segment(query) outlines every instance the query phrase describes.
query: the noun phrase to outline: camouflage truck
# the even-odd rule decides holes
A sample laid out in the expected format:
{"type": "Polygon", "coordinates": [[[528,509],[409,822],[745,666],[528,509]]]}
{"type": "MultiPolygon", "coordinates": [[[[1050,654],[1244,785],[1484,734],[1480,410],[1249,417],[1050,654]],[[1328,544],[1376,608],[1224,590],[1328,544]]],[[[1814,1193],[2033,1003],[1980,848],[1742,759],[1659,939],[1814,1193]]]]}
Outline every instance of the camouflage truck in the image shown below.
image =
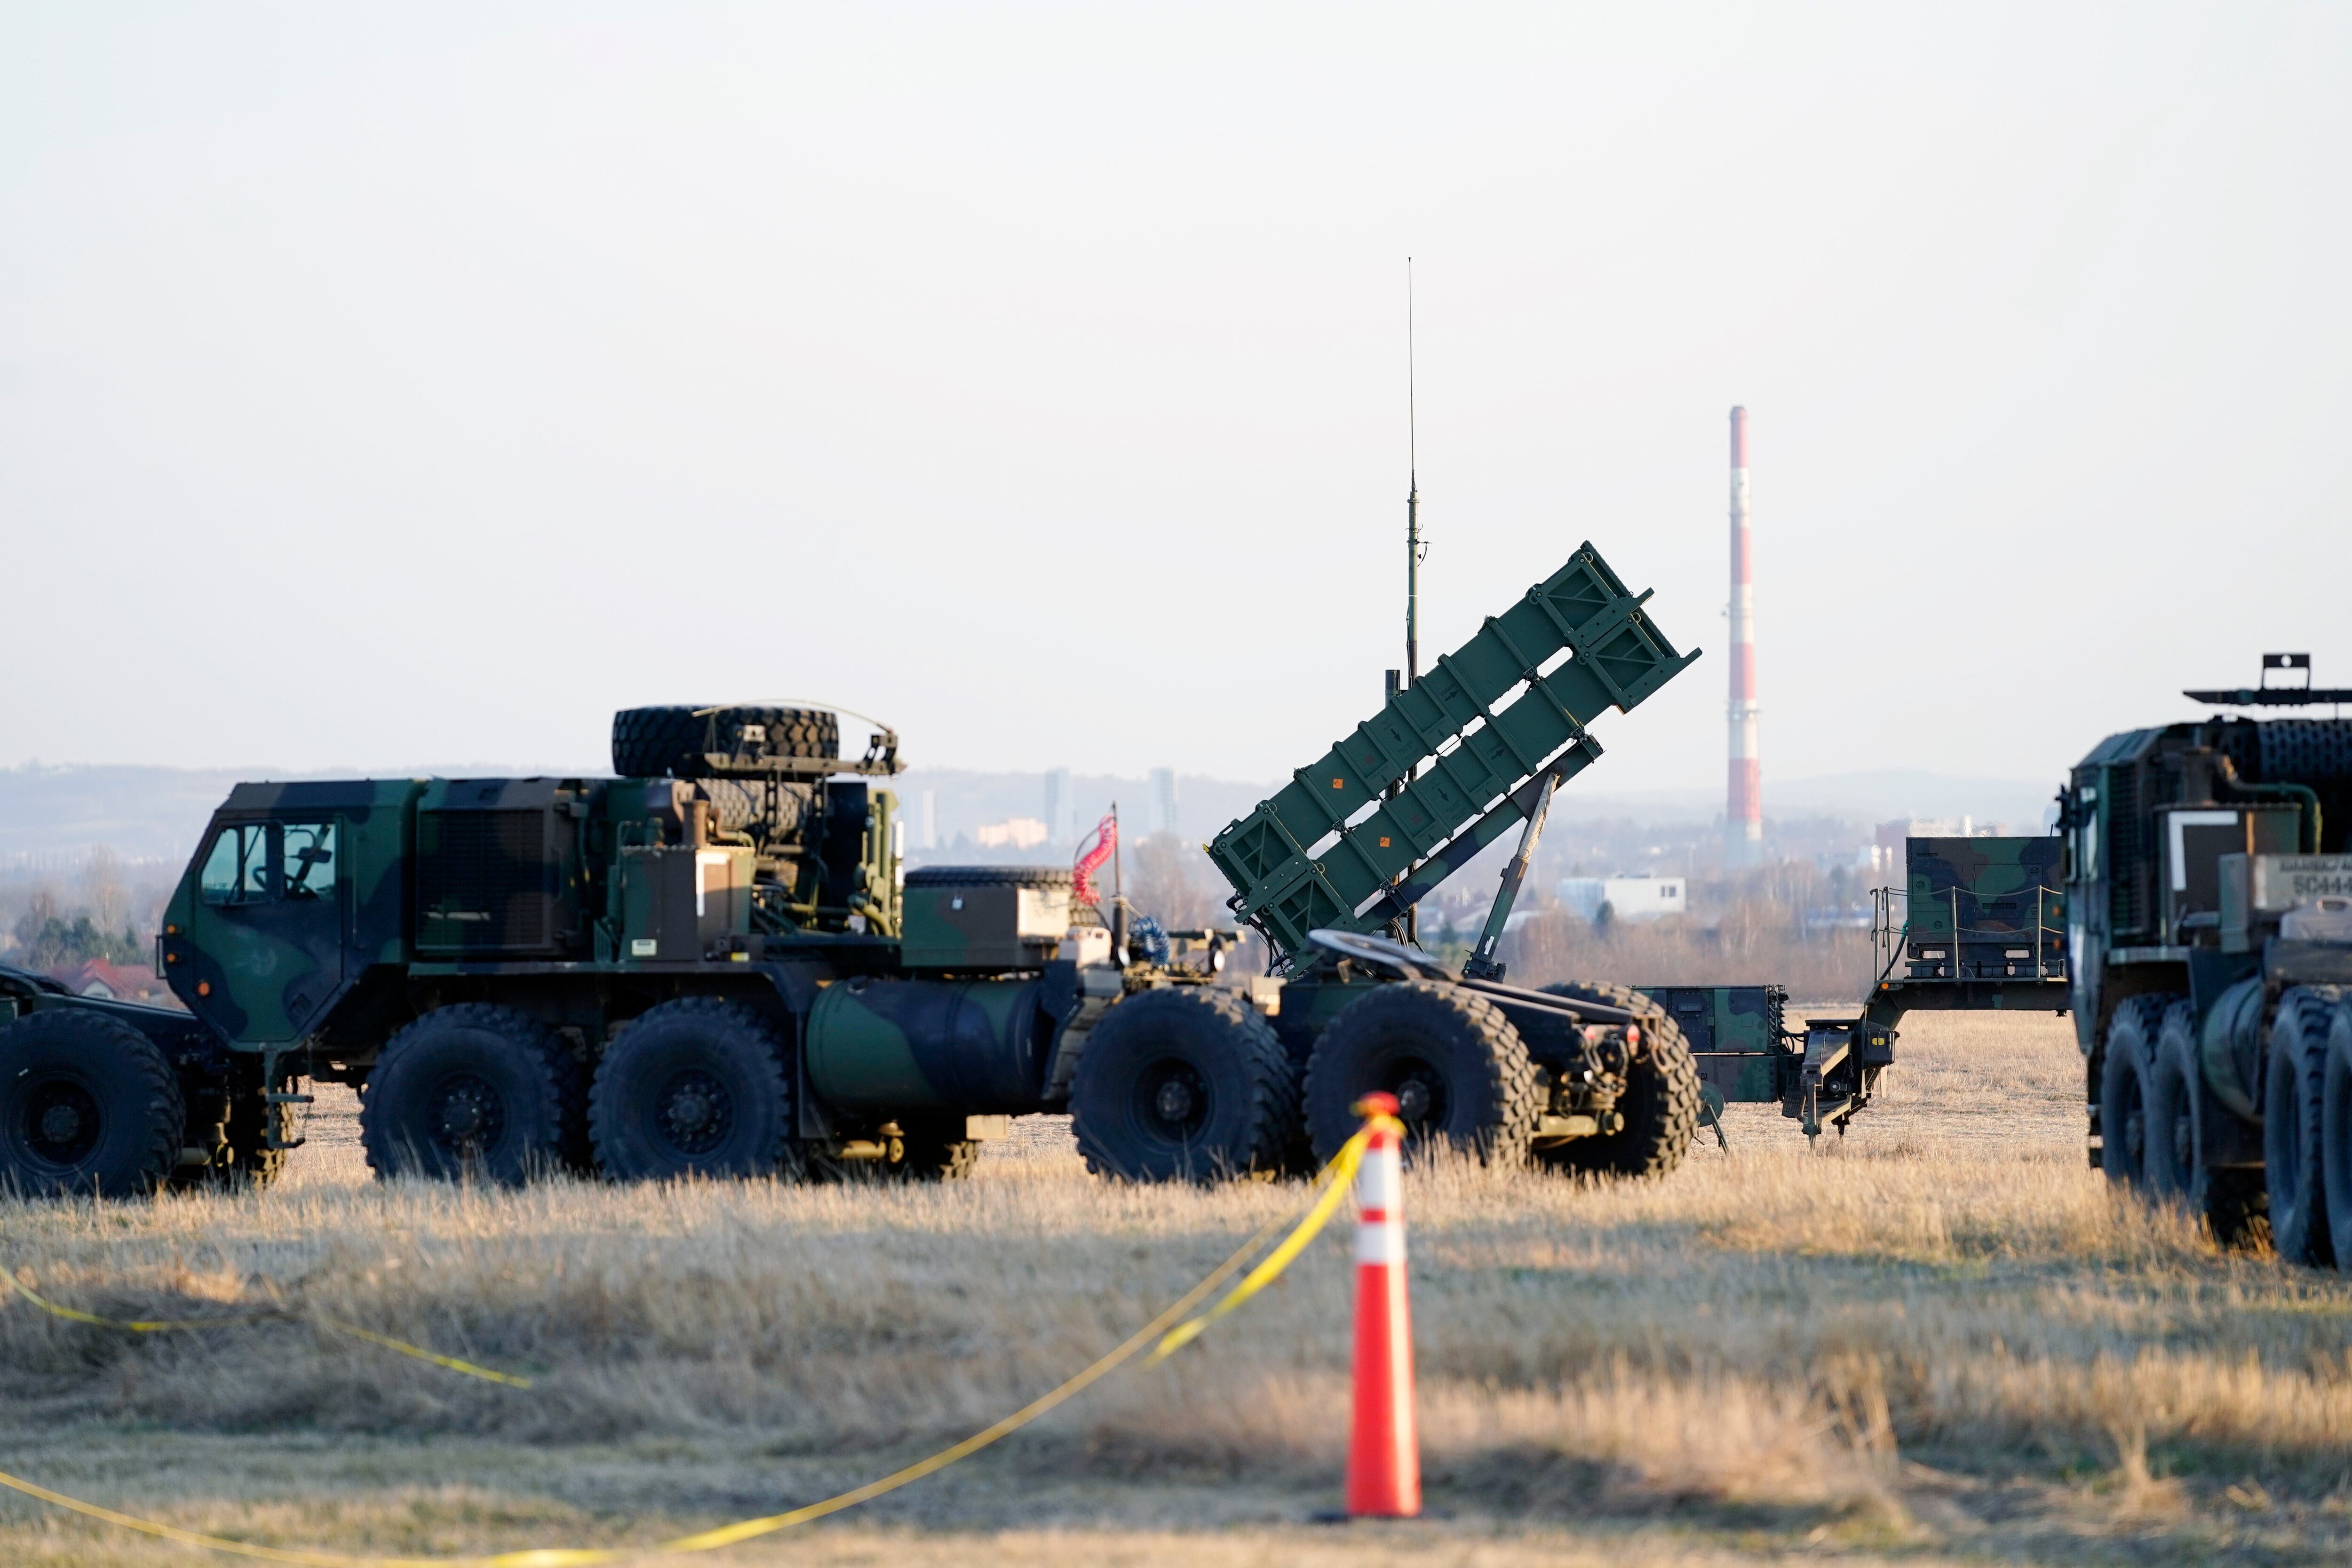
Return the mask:
{"type": "Polygon", "coordinates": [[[1559,996],[1417,974],[1382,984],[1381,931],[1484,844],[1540,813],[1552,787],[1601,754],[1585,724],[1606,707],[1631,708],[1686,665],[1589,545],[1211,848],[1221,867],[1254,866],[1238,901],[1290,967],[1242,991],[1216,982],[1232,932],[1177,933],[1191,952],[1148,959],[1072,905],[1072,873],[1045,867],[901,867],[895,796],[898,737],[877,724],[860,756],[843,756],[835,712],[778,703],[626,709],[614,721],[611,776],[240,784],[215,814],[163,915],[158,965],[195,1026],[178,1047],[122,1018],[93,1019],[82,1050],[36,1052],[26,1023],[0,1031],[0,1179],[35,1192],[135,1193],[183,1172],[265,1181],[296,1142],[309,1083],[356,1085],[366,1158],[379,1173],[520,1181],[535,1170],[593,1170],[616,1179],[858,1171],[925,1178],[959,1176],[1014,1114],[1068,1109],[1087,1162],[1102,1173],[1150,1181],[1294,1169],[1354,1129],[1349,1107],[1366,1087],[1398,1089],[1413,1124],[1501,1154],[1604,1169],[1658,1170],[1681,1155],[1696,1093],[1678,1040],[1633,996],[1590,987],[1559,996]],[[94,1131],[60,1133],[68,1100],[94,1131]]]}
{"type": "Polygon", "coordinates": [[[2266,655],[2260,686],[2184,693],[2218,710],[2207,718],[2113,734],[2082,759],[2062,793],[2074,1013],[2086,1069],[2090,1162],[2119,1187],[2183,1205],[2225,1240],[2267,1233],[2284,1258],[2341,1268],[2352,1253],[2352,720],[2245,714],[2352,701],[2352,690],[2313,689],[2308,655],[2266,655]]]}

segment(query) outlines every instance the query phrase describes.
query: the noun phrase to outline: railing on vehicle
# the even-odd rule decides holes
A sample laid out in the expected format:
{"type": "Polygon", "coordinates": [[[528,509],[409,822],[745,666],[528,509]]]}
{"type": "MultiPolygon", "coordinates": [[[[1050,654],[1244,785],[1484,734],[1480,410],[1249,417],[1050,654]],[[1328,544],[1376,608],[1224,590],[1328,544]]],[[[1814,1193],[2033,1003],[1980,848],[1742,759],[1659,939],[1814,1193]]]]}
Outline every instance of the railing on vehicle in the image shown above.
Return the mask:
{"type": "Polygon", "coordinates": [[[2064,894],[2057,883],[2056,840],[2045,837],[1981,838],[1913,838],[1906,840],[1906,888],[1882,887],[1873,890],[1873,940],[1879,986],[1890,982],[1898,964],[1907,965],[1904,982],[2065,981],[2064,894]]]}

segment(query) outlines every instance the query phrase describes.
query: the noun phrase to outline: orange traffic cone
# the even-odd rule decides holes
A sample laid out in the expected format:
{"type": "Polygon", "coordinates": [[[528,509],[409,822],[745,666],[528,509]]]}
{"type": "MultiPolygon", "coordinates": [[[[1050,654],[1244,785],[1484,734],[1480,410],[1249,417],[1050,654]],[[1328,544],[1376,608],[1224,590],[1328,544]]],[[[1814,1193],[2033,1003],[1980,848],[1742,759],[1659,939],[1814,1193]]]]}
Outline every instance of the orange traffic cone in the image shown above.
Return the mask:
{"type": "Polygon", "coordinates": [[[1347,1512],[1351,1516],[1416,1517],[1422,1509],[1402,1201],[1402,1124],[1395,1120],[1399,1102],[1387,1093],[1372,1093],[1352,1107],[1370,1125],[1355,1188],[1359,1211],[1352,1430],[1346,1488],[1347,1512]]]}

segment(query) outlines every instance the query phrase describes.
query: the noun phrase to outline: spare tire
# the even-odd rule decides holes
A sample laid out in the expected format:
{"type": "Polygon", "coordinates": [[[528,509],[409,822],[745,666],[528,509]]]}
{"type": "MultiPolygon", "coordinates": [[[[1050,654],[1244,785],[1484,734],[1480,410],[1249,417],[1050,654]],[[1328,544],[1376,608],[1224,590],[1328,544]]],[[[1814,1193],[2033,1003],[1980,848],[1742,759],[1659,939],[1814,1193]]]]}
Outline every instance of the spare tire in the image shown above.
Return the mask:
{"type": "Polygon", "coordinates": [[[710,804],[712,826],[725,832],[752,832],[767,839],[797,839],[810,817],[816,786],[810,784],[756,778],[752,779],[709,779],[700,782],[700,789],[710,804]]]}
{"type": "Polygon", "coordinates": [[[1073,884],[1073,874],[1068,868],[1045,866],[1008,865],[968,867],[941,866],[915,868],[906,873],[905,885],[910,888],[933,887],[1009,886],[1045,889],[1069,889],[1073,884]]]}
{"type": "Polygon", "coordinates": [[[783,759],[835,759],[840,755],[838,716],[824,710],[745,705],[726,706],[661,706],[621,710],[614,717],[611,756],[616,774],[625,777],[705,777],[712,772],[706,757],[713,753],[735,757],[747,765],[783,759]]]}

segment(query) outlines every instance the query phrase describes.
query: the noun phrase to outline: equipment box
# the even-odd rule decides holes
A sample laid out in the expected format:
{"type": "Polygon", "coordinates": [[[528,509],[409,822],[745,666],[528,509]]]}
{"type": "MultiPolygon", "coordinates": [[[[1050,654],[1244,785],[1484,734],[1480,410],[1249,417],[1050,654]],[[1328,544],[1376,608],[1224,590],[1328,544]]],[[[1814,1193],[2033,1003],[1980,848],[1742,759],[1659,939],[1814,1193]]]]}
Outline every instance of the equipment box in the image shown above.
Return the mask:
{"type": "Polygon", "coordinates": [[[2065,972],[2065,918],[2061,838],[2046,836],[1906,838],[1906,953],[1909,979],[1949,981],[2063,978],[2065,972]]]}
{"type": "Polygon", "coordinates": [[[1681,1029],[1702,1082],[1715,1088],[1728,1103],[1767,1103],[1781,1100],[1802,1050],[1784,1028],[1785,990],[1778,986],[1644,986],[1636,988],[1666,1011],[1681,1029]]]}
{"type": "Polygon", "coordinates": [[[753,858],[749,848],[624,846],[617,867],[621,934],[618,958],[691,963],[723,952],[749,931],[753,858]]]}
{"type": "Polygon", "coordinates": [[[1053,959],[1070,928],[1068,873],[1023,868],[927,868],[908,874],[902,893],[902,963],[908,968],[992,971],[1036,967],[1053,959]]]}

